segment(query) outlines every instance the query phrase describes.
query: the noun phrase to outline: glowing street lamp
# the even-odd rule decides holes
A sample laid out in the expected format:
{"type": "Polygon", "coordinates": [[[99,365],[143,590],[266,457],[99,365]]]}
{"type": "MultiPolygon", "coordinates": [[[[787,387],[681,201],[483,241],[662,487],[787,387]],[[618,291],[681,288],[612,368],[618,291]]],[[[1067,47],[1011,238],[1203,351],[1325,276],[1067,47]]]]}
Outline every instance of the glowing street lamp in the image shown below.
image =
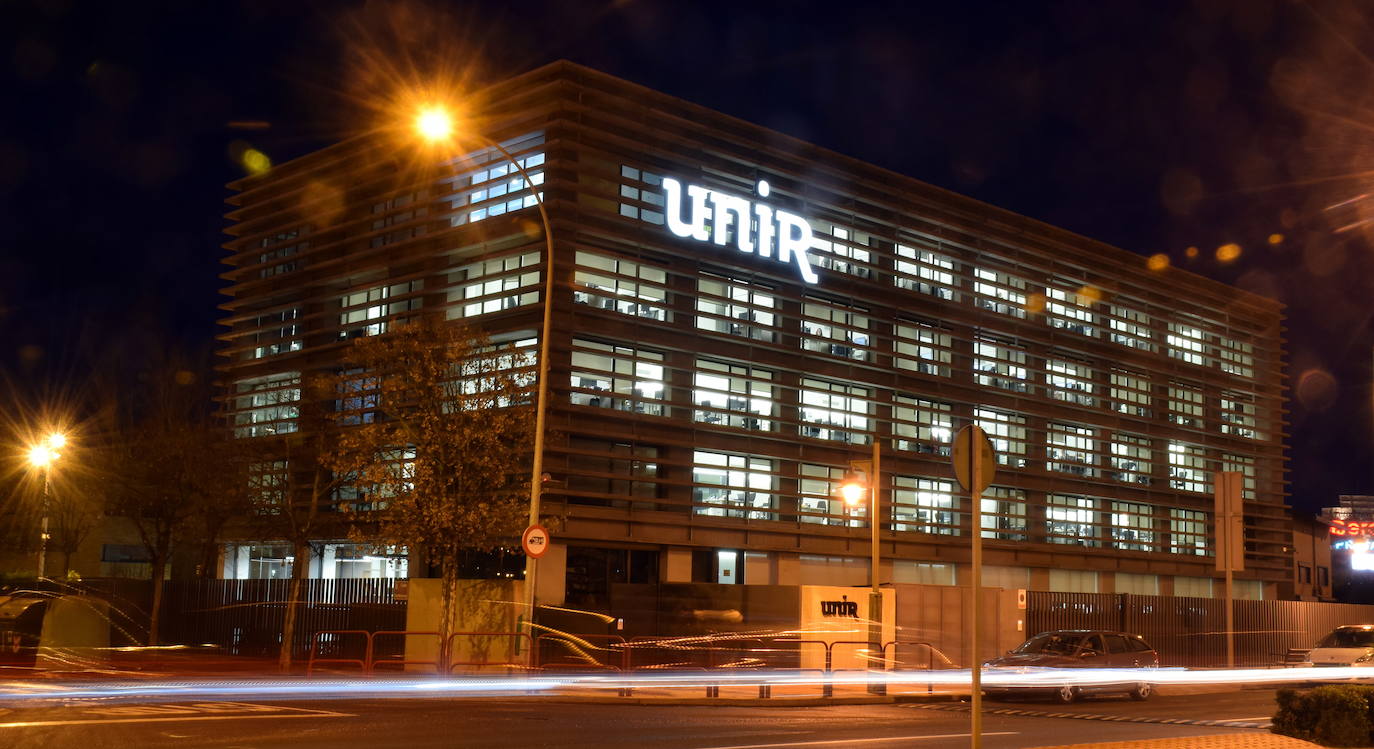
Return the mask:
{"type": "Polygon", "coordinates": [[[42,510],[40,530],[40,546],[37,563],[37,576],[40,580],[45,576],[47,548],[50,536],[49,529],[49,488],[51,467],[61,456],[58,450],[66,445],[67,439],[65,435],[59,432],[53,432],[41,443],[30,447],[28,457],[30,465],[42,470],[42,510]]]}
{"type": "MultiPolygon", "coordinates": [[[[534,199],[543,225],[545,237],[543,312],[537,364],[536,417],[530,488],[529,526],[534,526],[540,523],[542,493],[547,476],[543,468],[546,416],[549,396],[549,376],[553,301],[554,297],[554,248],[551,223],[538,187],[520,161],[498,142],[474,132],[463,131],[461,137],[473,139],[497,151],[517,170],[534,199]]],[[[421,107],[413,119],[414,132],[422,140],[432,146],[443,146],[460,137],[452,111],[442,104],[432,103],[421,107]]],[[[525,607],[532,627],[534,618],[537,559],[527,555],[524,584],[525,607]]]]}

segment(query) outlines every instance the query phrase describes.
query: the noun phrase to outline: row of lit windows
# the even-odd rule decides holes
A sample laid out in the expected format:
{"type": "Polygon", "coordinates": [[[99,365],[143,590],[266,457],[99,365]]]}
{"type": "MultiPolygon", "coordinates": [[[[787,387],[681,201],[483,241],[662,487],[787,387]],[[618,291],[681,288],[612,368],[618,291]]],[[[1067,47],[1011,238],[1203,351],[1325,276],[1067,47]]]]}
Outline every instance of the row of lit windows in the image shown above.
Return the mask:
{"type": "MultiPolygon", "coordinates": [[[[1205,512],[1083,496],[1048,493],[1042,537],[1045,542],[1144,551],[1160,551],[1167,535],[1169,553],[1206,555],[1211,553],[1205,512]]],[[[762,520],[777,519],[779,507],[775,459],[703,450],[693,452],[693,507],[697,514],[762,520]]],[[[883,507],[884,522],[894,530],[956,536],[961,535],[966,497],[957,491],[952,480],[930,477],[892,475],[890,499],[883,507]]],[[[845,471],[832,466],[803,463],[798,465],[796,516],[802,523],[863,526],[868,522],[866,507],[851,508],[836,496],[845,471]]],[[[991,487],[980,501],[982,535],[986,538],[1029,541],[1026,492],[1012,487],[991,487]]]]}
{"type": "MultiPolygon", "coordinates": [[[[1103,302],[1101,291],[1087,284],[1056,278],[1042,285],[990,265],[968,267],[968,295],[975,306],[1012,317],[1025,318],[1029,312],[1042,313],[1048,325],[1090,337],[1100,337],[1123,346],[1154,351],[1162,346],[1169,356],[1193,364],[1218,367],[1229,374],[1252,378],[1254,371],[1254,352],[1252,344],[1205,332],[1201,324],[1167,323],[1163,331],[1154,327],[1149,314],[1129,306],[1103,302]]],[[[875,247],[892,249],[894,286],[950,301],[959,301],[962,277],[956,273],[961,264],[941,251],[946,246],[940,240],[921,238],[893,244],[859,230],[820,220],[812,220],[813,265],[862,278],[872,277],[875,247]]],[[[620,215],[656,224],[663,224],[662,176],[622,164],[620,215]]]]}
{"type": "MultiPolygon", "coordinates": [[[[802,376],[794,400],[785,398],[776,372],[750,364],[698,357],[692,375],[692,417],[695,422],[759,431],[779,431],[780,406],[796,405],[798,435],[855,444],[871,444],[878,390],[856,384],[802,376]]],[[[1157,459],[1151,437],[1093,426],[1051,420],[1045,425],[1044,442],[1045,470],[1144,485],[1156,482],[1155,466],[1167,467],[1169,487],[1194,492],[1210,492],[1212,461],[1203,447],[1169,440],[1157,459]]],[[[570,399],[573,404],[634,412],[654,416],[670,416],[671,400],[664,354],[638,347],[577,338],[573,340],[570,399]]],[[[892,392],[890,429],[894,449],[948,456],[954,431],[955,407],[952,403],[892,392]]],[[[1029,465],[1030,438],[1026,415],[999,409],[975,407],[970,416],[989,434],[1001,464],[1021,469],[1029,465]]],[[[1253,459],[1227,455],[1225,463],[1250,462],[1253,474],[1253,459]]]]}
{"type": "MultiPolygon", "coordinates": [[[[667,272],[636,262],[580,251],[575,301],[604,309],[657,320],[667,320],[667,272]]],[[[698,280],[697,328],[773,343],[780,332],[776,298],[761,287],[736,279],[706,275],[698,280]]],[[[1106,406],[1118,412],[1150,418],[1154,416],[1150,382],[1145,376],[1115,369],[1109,373],[1108,399],[1102,399],[1097,371],[1088,362],[1051,356],[1044,360],[1044,389],[1048,397],[1086,407],[1106,406]]],[[[875,340],[870,332],[871,319],[863,309],[811,298],[802,303],[800,325],[802,349],[856,361],[872,360],[875,340]]],[[[953,336],[935,325],[900,320],[893,326],[892,349],[895,367],[937,376],[950,376],[953,357],[953,336]]],[[[973,372],[977,384],[1028,394],[1034,391],[1028,351],[1013,342],[983,333],[973,344],[973,372]]],[[[1265,438],[1256,428],[1257,414],[1253,396],[1227,391],[1220,400],[1224,433],[1255,439],[1265,438]]],[[[1177,383],[1169,387],[1170,422],[1202,429],[1201,388],[1177,383]]]]}

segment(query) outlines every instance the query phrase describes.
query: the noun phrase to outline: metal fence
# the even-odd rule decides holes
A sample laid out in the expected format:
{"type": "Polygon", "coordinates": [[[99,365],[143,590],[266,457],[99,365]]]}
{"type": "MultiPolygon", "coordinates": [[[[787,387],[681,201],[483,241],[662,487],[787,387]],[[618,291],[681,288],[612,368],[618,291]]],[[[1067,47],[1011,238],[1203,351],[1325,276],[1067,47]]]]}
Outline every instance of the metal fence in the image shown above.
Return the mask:
{"type": "MultiPolygon", "coordinates": [[[[1120,594],[1029,592],[1027,604],[1028,635],[1056,629],[1114,629],[1139,634],[1156,648],[1162,665],[1202,667],[1226,665],[1225,600],[1120,594]]],[[[1315,642],[1338,625],[1374,623],[1374,606],[1301,601],[1237,600],[1233,602],[1235,660],[1238,666],[1267,666],[1281,663],[1290,648],[1311,648],[1315,642]]]]}
{"type": "MultiPolygon", "coordinates": [[[[290,580],[208,580],[170,581],[165,584],[161,617],[162,642],[167,643],[194,644],[208,643],[222,646],[229,654],[271,656],[278,652],[289,593],[290,580]]],[[[293,641],[293,654],[303,658],[310,652],[312,632],[325,630],[404,630],[406,622],[406,603],[393,598],[394,581],[390,579],[314,579],[305,581],[293,641]]]]}

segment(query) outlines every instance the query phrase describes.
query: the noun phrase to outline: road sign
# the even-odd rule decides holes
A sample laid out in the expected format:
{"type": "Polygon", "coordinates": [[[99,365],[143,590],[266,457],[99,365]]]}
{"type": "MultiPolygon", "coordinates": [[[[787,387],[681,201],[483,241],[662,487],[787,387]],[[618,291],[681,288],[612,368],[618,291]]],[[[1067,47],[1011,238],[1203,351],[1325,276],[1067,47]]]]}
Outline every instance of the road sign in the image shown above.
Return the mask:
{"type": "Polygon", "coordinates": [[[550,536],[546,528],[540,525],[531,525],[524,532],[522,536],[522,547],[527,556],[537,559],[541,557],[547,552],[550,545],[550,536]]]}
{"type": "Polygon", "coordinates": [[[980,426],[970,424],[964,427],[955,436],[952,452],[952,458],[956,478],[963,489],[979,496],[992,483],[996,470],[996,456],[992,445],[985,432],[980,426]],[[978,452],[978,476],[973,475],[973,452],[976,448],[978,452]]]}

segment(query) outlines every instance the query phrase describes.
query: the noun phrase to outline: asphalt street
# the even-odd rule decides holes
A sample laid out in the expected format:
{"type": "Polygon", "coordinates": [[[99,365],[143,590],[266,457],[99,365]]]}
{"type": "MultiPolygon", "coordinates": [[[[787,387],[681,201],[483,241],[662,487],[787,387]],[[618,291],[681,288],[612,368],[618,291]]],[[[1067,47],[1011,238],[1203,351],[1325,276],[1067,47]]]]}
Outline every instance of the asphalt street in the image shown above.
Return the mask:
{"type": "MultiPolygon", "coordinates": [[[[276,747],[467,748],[513,749],[520,747],[711,749],[884,749],[888,747],[968,747],[969,714],[957,704],[895,704],[810,707],[736,707],[587,704],[532,700],[432,699],[160,703],[74,701],[60,705],[0,707],[0,746],[16,749],[99,749],[119,747],[218,747],[240,749],[276,747]]],[[[1204,695],[1163,695],[1143,703],[1105,697],[1064,706],[1042,701],[988,701],[984,723],[984,746],[992,749],[1131,739],[1248,733],[1263,729],[1200,725],[1221,720],[1253,725],[1266,725],[1274,705],[1272,690],[1244,690],[1204,695]],[[1193,725],[1159,721],[1196,721],[1193,725]]]]}

